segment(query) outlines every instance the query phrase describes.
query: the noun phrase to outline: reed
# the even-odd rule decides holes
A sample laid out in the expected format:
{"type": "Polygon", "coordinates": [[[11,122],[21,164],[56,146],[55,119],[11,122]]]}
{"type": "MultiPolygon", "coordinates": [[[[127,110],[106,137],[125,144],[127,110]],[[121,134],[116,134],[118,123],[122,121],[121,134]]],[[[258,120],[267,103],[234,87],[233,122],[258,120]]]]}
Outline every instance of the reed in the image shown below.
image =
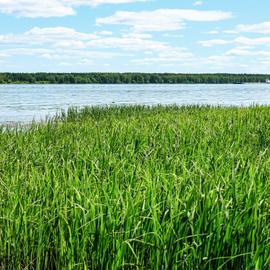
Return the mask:
{"type": "Polygon", "coordinates": [[[0,269],[257,269],[270,269],[270,107],[231,108],[190,106],[150,107],[92,107],[79,110],[74,108],[42,124],[33,124],[29,127],[0,128],[0,269]]]}

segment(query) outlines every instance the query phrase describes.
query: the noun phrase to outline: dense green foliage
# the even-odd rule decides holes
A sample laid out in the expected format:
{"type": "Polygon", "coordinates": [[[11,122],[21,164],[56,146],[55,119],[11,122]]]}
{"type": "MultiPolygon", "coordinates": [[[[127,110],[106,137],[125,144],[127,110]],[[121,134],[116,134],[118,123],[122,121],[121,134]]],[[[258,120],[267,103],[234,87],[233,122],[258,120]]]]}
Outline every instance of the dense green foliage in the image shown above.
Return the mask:
{"type": "Polygon", "coordinates": [[[71,110],[57,119],[28,128],[22,127],[7,129],[2,127],[0,137],[0,269],[196,269],[270,269],[270,107],[236,108],[187,107],[113,107],[109,108],[86,108],[81,111],[71,110]]]}
{"type": "Polygon", "coordinates": [[[0,84],[9,83],[38,83],[61,84],[112,84],[123,84],[164,83],[172,84],[181,83],[207,83],[211,84],[220,83],[247,83],[264,82],[269,79],[270,75],[248,74],[173,74],[165,73],[161,74],[155,73],[0,73],[0,84]]]}

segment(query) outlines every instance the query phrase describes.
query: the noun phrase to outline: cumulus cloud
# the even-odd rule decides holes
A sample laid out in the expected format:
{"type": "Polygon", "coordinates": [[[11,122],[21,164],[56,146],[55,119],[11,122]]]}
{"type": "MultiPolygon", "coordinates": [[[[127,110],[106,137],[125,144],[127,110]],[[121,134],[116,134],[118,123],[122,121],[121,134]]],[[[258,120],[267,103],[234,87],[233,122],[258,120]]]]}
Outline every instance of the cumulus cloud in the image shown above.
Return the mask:
{"type": "Polygon", "coordinates": [[[210,47],[218,45],[237,44],[248,46],[256,46],[261,45],[266,46],[270,46],[270,37],[249,38],[248,38],[248,37],[241,36],[231,40],[218,39],[214,39],[202,41],[200,41],[197,43],[205,47],[210,47]]]}
{"type": "Polygon", "coordinates": [[[243,37],[239,37],[234,40],[235,43],[246,45],[249,46],[266,45],[269,46],[270,44],[270,37],[266,37],[252,38],[243,37]]]}
{"type": "Polygon", "coordinates": [[[166,42],[154,40],[152,34],[136,33],[123,34],[119,36],[103,35],[79,32],[71,28],[63,27],[51,27],[43,28],[35,27],[21,34],[12,34],[0,35],[0,39],[2,46],[2,50],[1,54],[10,57],[18,55],[42,57],[48,60],[58,60],[65,63],[67,59],[76,59],[80,62],[82,57],[90,61],[93,57],[99,56],[99,58],[121,56],[132,56],[132,52],[140,52],[140,54],[153,54],[152,62],[157,62],[153,60],[158,58],[160,62],[173,61],[179,61],[184,59],[193,58],[193,54],[184,48],[172,46],[166,42]]]}
{"type": "Polygon", "coordinates": [[[203,1],[195,1],[193,4],[193,6],[199,6],[203,5],[203,1]]]}
{"type": "Polygon", "coordinates": [[[160,9],[152,11],[131,12],[125,11],[118,11],[113,15],[108,17],[96,19],[96,23],[99,25],[125,25],[133,27],[135,31],[141,32],[160,31],[169,31],[178,30],[184,28],[186,21],[201,22],[210,22],[223,20],[231,18],[232,16],[231,12],[217,11],[205,11],[189,9],[160,9]]]}
{"type": "MultiPolygon", "coordinates": [[[[211,47],[217,45],[225,45],[229,44],[234,47],[224,52],[222,56],[221,54],[220,60],[224,62],[222,63],[228,63],[235,58],[239,61],[253,61],[259,64],[260,58],[265,59],[270,57],[270,52],[269,48],[270,44],[270,38],[267,37],[252,38],[241,36],[231,40],[224,40],[220,39],[220,40],[216,39],[204,41],[200,41],[199,44],[206,47],[211,47]],[[226,62],[226,58],[228,61],[226,62]]],[[[213,57],[209,57],[208,61],[212,61],[214,62],[219,59],[219,58],[213,57]]],[[[245,68],[242,65],[241,68],[245,68]]]]}
{"type": "Polygon", "coordinates": [[[148,0],[60,0],[63,2],[67,4],[74,5],[74,6],[79,5],[90,5],[95,6],[103,4],[122,4],[136,2],[143,2],[148,0]]]}
{"type": "Polygon", "coordinates": [[[34,45],[55,44],[63,42],[69,43],[73,45],[77,42],[77,44],[84,41],[89,41],[93,39],[97,38],[97,35],[78,32],[71,28],[65,27],[51,27],[43,28],[35,27],[22,34],[10,34],[0,35],[0,40],[2,45],[17,46],[15,47],[29,45],[33,46],[34,45]]]}
{"type": "Polygon", "coordinates": [[[232,56],[250,57],[252,56],[254,57],[259,56],[266,57],[270,57],[270,51],[260,50],[251,50],[244,47],[236,47],[226,52],[225,55],[232,56]]]}
{"type": "Polygon", "coordinates": [[[162,64],[166,63],[170,64],[181,63],[185,62],[185,63],[194,61],[195,60],[195,56],[188,49],[184,48],[176,48],[166,51],[162,51],[157,55],[159,56],[151,57],[146,57],[142,59],[133,59],[132,62],[137,64],[141,64],[143,65],[147,63],[148,64],[162,64]]]}
{"type": "Polygon", "coordinates": [[[241,24],[237,25],[235,29],[233,30],[229,30],[225,32],[229,33],[238,33],[245,32],[254,33],[265,34],[269,34],[270,32],[270,22],[262,22],[264,23],[254,24],[241,24]]]}
{"type": "Polygon", "coordinates": [[[57,16],[59,17],[69,15],[74,15],[75,13],[74,9],[70,5],[65,5],[62,1],[54,0],[48,0],[44,1],[40,0],[0,0],[0,13],[13,14],[23,17],[48,17],[57,16]]]}
{"type": "Polygon", "coordinates": [[[106,49],[107,48],[116,48],[127,51],[138,51],[142,50],[161,51],[170,49],[170,47],[167,43],[153,40],[150,34],[131,33],[127,34],[123,34],[120,36],[110,36],[79,32],[71,28],[65,27],[47,27],[45,28],[35,27],[21,34],[10,34],[0,35],[0,40],[2,45],[15,46],[17,49],[20,46],[47,46],[56,48],[62,48],[62,47],[75,49],[92,48],[106,49]]]}
{"type": "Polygon", "coordinates": [[[216,39],[212,39],[210,40],[200,41],[197,43],[205,47],[211,47],[217,45],[224,45],[229,44],[234,42],[230,40],[216,39]]]}
{"type": "Polygon", "coordinates": [[[119,4],[136,2],[141,1],[147,1],[145,0],[0,0],[0,13],[13,14],[20,17],[29,17],[33,18],[38,17],[61,17],[70,15],[74,15],[76,12],[74,8],[78,6],[84,5],[95,6],[103,4],[119,4]]]}

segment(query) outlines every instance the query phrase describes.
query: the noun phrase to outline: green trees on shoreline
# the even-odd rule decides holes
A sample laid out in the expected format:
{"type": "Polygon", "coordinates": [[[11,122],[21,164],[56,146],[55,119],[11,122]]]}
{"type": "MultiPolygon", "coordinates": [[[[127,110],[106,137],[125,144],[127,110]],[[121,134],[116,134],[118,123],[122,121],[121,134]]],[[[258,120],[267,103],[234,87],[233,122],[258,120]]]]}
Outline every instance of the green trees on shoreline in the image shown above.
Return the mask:
{"type": "Polygon", "coordinates": [[[0,84],[159,84],[207,84],[227,84],[231,83],[235,84],[248,83],[263,83],[270,78],[270,75],[262,74],[230,74],[226,73],[208,74],[191,74],[161,73],[0,73],[0,84]]]}

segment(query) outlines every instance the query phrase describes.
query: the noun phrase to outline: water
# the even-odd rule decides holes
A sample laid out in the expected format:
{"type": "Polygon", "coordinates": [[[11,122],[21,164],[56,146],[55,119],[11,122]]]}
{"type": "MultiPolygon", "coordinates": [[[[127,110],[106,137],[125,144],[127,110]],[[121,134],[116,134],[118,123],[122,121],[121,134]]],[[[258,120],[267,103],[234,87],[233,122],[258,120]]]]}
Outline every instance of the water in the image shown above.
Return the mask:
{"type": "Polygon", "coordinates": [[[180,105],[187,104],[198,104],[246,106],[257,104],[265,104],[270,105],[270,84],[253,84],[231,85],[166,85],[161,85],[0,85],[0,123],[25,122],[38,121],[66,109],[70,106],[103,105],[110,105],[114,104],[121,105],[126,104],[130,105],[139,104],[149,105],[164,104],[176,104],[180,105]]]}

